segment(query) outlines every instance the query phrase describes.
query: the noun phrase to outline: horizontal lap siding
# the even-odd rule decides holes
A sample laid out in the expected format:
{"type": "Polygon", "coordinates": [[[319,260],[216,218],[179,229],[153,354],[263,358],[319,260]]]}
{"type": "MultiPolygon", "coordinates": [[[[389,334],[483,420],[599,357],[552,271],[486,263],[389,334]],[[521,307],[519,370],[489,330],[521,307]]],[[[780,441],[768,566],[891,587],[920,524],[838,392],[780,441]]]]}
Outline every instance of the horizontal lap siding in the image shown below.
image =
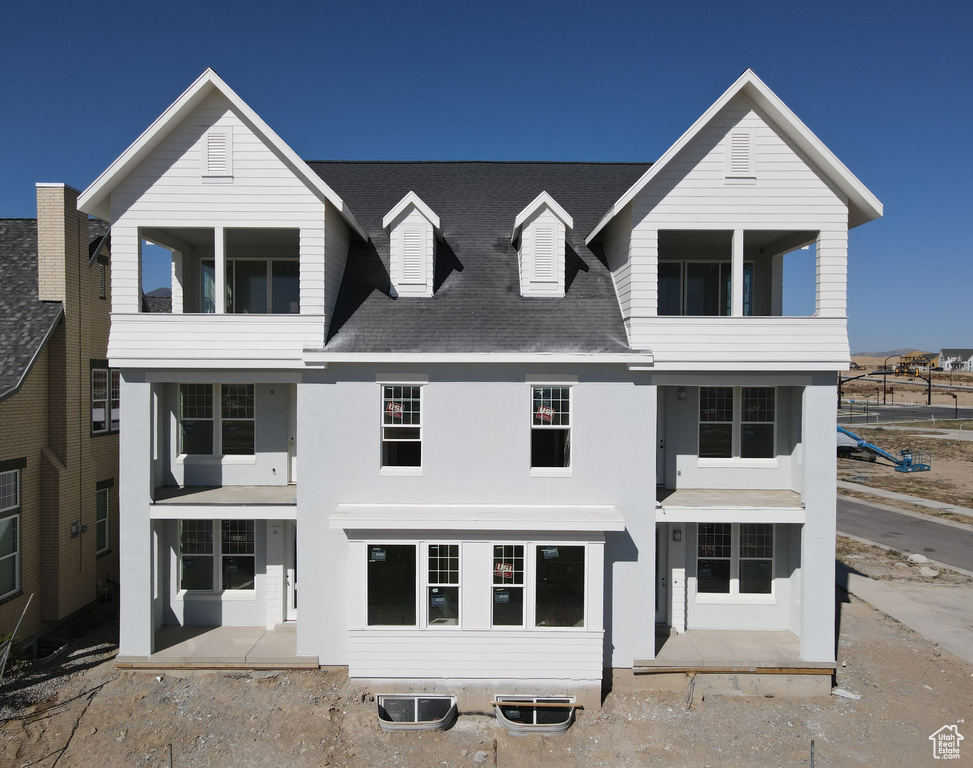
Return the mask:
{"type": "Polygon", "coordinates": [[[159,367],[172,367],[194,361],[208,360],[218,367],[220,361],[252,361],[256,364],[300,362],[304,347],[320,347],[323,343],[324,317],[308,315],[265,316],[245,315],[171,315],[149,314],[125,315],[113,314],[111,335],[108,353],[113,366],[125,367],[126,361],[151,361],[159,367]]]}
{"type": "Polygon", "coordinates": [[[822,229],[847,225],[847,204],[806,159],[782,137],[758,111],[743,99],[737,99],[729,104],[636,198],[633,204],[636,229],[690,228],[694,227],[822,229]],[[727,184],[725,178],[724,143],[728,132],[745,129],[753,132],[756,184],[727,184]]]}
{"type": "Polygon", "coordinates": [[[824,363],[847,360],[849,356],[845,319],[841,318],[679,318],[666,316],[654,318],[637,318],[632,321],[630,331],[634,348],[651,348],[657,365],[669,363],[741,362],[824,363]]]}
{"type": "Polygon", "coordinates": [[[603,632],[529,632],[505,633],[486,631],[414,630],[394,631],[354,630],[349,632],[349,674],[354,677],[458,677],[484,679],[523,677],[561,679],[601,679],[603,662],[603,632]]]}
{"type": "Polygon", "coordinates": [[[344,270],[350,245],[351,234],[350,229],[334,207],[329,204],[326,209],[325,226],[327,248],[325,260],[325,292],[324,311],[329,323],[332,316],[344,270]]]}
{"type": "Polygon", "coordinates": [[[168,221],[230,224],[235,222],[243,226],[255,226],[255,218],[281,226],[301,224],[309,219],[323,219],[323,204],[294,173],[232,110],[228,100],[215,93],[177,128],[112,194],[113,220],[125,216],[151,220],[158,225],[168,221]],[[203,135],[212,126],[232,127],[232,183],[204,182],[201,172],[203,135]]]}
{"type": "Polygon", "coordinates": [[[612,277],[622,316],[625,320],[631,316],[632,299],[631,294],[632,267],[631,254],[631,208],[626,208],[608,224],[604,238],[605,255],[612,277]]]}

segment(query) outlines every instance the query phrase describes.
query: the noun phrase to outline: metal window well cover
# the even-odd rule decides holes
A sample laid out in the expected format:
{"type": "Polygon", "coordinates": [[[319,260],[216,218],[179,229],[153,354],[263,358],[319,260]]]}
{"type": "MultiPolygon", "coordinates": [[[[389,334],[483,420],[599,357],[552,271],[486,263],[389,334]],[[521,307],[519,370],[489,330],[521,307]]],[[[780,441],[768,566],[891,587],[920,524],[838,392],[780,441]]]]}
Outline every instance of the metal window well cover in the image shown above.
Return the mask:
{"type": "Polygon", "coordinates": [[[379,724],[384,731],[416,730],[447,730],[455,723],[457,716],[457,696],[451,695],[417,693],[419,694],[380,694],[376,695],[379,724]]]}
{"type": "Polygon", "coordinates": [[[566,732],[574,721],[575,711],[579,707],[574,696],[549,696],[497,695],[493,704],[498,721],[514,735],[524,735],[532,733],[554,734],[566,732]]]}

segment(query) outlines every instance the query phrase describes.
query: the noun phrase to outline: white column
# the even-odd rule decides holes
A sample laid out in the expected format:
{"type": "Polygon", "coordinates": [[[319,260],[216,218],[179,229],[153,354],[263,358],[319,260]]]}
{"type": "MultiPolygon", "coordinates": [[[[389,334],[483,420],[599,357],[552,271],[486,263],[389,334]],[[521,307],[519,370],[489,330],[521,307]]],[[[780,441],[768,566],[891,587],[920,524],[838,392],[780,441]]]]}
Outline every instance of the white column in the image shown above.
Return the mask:
{"type": "Polygon", "coordinates": [[[836,503],[836,459],[834,426],[836,419],[836,387],[834,374],[815,375],[813,385],[805,387],[803,395],[804,488],[803,497],[806,513],[801,539],[802,599],[802,631],[800,639],[801,658],[806,661],[835,661],[834,617],[835,611],[835,561],[836,503]]]}
{"type": "Polygon", "coordinates": [[[732,237],[731,276],[731,317],[743,317],[743,278],[744,256],[744,230],[734,230],[732,237]]]}
{"type": "Polygon", "coordinates": [[[221,227],[215,227],[214,232],[215,290],[215,313],[222,314],[226,312],[226,299],[227,295],[226,278],[225,228],[221,227]]]}
{"type": "Polygon", "coordinates": [[[171,279],[171,312],[174,314],[183,312],[183,252],[174,249],[171,253],[172,272],[171,279]]]}
{"type": "Polygon", "coordinates": [[[147,656],[153,652],[152,589],[152,537],[149,513],[151,486],[151,442],[149,424],[151,417],[151,387],[140,373],[122,371],[120,399],[120,417],[123,427],[120,433],[119,482],[119,501],[120,623],[119,656],[147,656]]]}

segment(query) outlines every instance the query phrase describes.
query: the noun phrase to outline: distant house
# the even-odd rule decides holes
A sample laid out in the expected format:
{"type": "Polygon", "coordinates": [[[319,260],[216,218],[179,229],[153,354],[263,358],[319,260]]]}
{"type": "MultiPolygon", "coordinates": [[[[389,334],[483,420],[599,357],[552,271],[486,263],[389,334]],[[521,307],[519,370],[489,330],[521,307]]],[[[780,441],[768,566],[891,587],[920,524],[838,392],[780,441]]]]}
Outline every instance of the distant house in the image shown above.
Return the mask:
{"type": "Polygon", "coordinates": [[[107,225],[77,212],[77,192],[61,184],[37,184],[38,219],[0,219],[0,513],[0,634],[12,631],[31,593],[34,597],[20,630],[20,638],[30,638],[103,595],[118,579],[118,446],[120,379],[107,360],[111,280],[107,225]]]}
{"type": "MultiPolygon", "coordinates": [[[[751,70],[744,73],[656,163],[304,162],[213,70],[208,70],[80,196],[80,209],[111,221],[113,276],[110,364],[122,370],[123,596],[119,664],[157,666],[165,639],[188,627],[270,629],[296,638],[296,658],[347,667],[349,675],[385,688],[439,687],[471,698],[489,693],[572,692],[597,707],[604,677],[647,688],[670,676],[718,671],[781,680],[810,693],[827,694],[835,661],[835,432],[837,375],[849,365],[846,295],[848,230],[882,216],[882,205],[751,70]],[[785,255],[814,243],[814,315],[783,316],[785,255]],[[170,312],[150,312],[139,287],[145,242],[167,249],[172,275],[170,312]]],[[[187,663],[221,663],[196,643],[177,653],[187,663]]]]}
{"type": "Polygon", "coordinates": [[[969,371],[973,370],[973,349],[942,349],[939,355],[939,361],[938,365],[945,371],[969,371]]]}

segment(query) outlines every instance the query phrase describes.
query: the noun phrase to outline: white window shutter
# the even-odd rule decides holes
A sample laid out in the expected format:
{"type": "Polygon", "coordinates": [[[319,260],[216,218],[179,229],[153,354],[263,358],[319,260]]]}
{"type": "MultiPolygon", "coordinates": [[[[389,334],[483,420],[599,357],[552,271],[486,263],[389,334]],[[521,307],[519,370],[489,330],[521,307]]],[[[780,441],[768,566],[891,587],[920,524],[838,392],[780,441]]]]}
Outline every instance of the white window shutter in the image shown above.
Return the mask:
{"type": "Polygon", "coordinates": [[[540,281],[553,281],[555,276],[555,231],[553,227],[545,226],[537,226],[534,231],[533,268],[533,279],[540,281]]]}
{"type": "Polygon", "coordinates": [[[410,228],[404,230],[402,234],[402,277],[403,283],[425,283],[424,264],[423,231],[419,228],[410,228]]]}
{"type": "Polygon", "coordinates": [[[731,133],[728,140],[727,155],[727,176],[736,177],[753,177],[753,161],[752,138],[749,132],[731,133]]]}

